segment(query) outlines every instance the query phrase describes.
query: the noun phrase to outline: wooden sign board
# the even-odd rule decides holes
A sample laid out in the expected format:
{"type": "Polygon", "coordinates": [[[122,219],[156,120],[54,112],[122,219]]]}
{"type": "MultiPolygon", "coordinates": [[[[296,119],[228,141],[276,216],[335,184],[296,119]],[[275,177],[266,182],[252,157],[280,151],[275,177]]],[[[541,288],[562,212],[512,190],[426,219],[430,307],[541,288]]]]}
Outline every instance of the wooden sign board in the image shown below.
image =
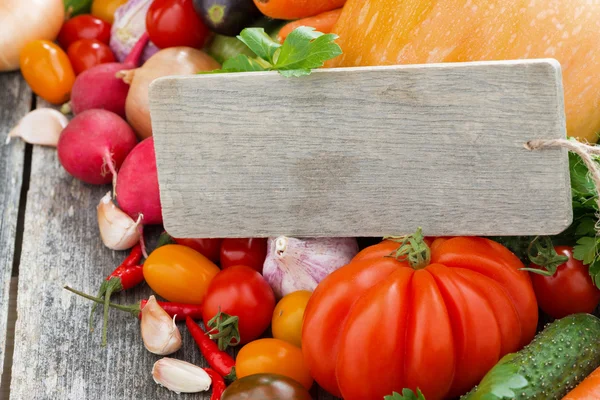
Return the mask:
{"type": "Polygon", "coordinates": [[[512,61],[322,69],[302,78],[285,78],[274,72],[264,72],[164,77],[153,82],[150,88],[150,105],[165,229],[176,237],[355,236],[376,236],[412,233],[419,225],[427,235],[526,235],[559,233],[572,222],[572,214],[567,151],[559,149],[532,151],[523,148],[527,140],[565,138],[566,132],[560,64],[553,60],[512,61]]]}

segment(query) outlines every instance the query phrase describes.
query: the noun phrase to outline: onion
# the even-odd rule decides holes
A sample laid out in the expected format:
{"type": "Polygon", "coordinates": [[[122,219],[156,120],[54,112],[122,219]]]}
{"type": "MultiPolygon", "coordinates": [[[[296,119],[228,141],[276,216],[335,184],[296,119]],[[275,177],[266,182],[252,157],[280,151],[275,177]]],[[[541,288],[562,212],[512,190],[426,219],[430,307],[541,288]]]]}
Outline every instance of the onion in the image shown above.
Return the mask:
{"type": "Polygon", "coordinates": [[[19,57],[21,50],[28,42],[41,39],[54,40],[60,31],[64,18],[64,6],[62,0],[1,0],[0,5],[0,72],[19,69],[19,57]]]}
{"type": "Polygon", "coordinates": [[[140,68],[133,70],[123,71],[119,74],[125,82],[131,84],[126,101],[126,118],[140,139],[144,139],[152,135],[148,93],[150,83],[157,78],[172,75],[190,75],[202,71],[208,71],[220,68],[219,64],[207,54],[199,50],[188,47],[172,47],[161,50],[153,56],[140,68]]]}
{"type": "MultiPolygon", "coordinates": [[[[149,8],[153,1],[151,0],[130,0],[115,11],[115,18],[111,30],[110,47],[119,62],[123,62],[139,39],[146,30],[146,15],[149,8]]],[[[142,63],[147,60],[159,50],[152,42],[149,42],[143,51],[141,59],[142,63]]]]}
{"type": "Polygon", "coordinates": [[[282,236],[268,239],[268,253],[263,268],[263,276],[271,286],[278,297],[282,297],[292,292],[300,290],[307,290],[312,291],[316,288],[317,284],[333,271],[349,263],[359,250],[356,238],[323,238],[301,239],[282,236]]]}

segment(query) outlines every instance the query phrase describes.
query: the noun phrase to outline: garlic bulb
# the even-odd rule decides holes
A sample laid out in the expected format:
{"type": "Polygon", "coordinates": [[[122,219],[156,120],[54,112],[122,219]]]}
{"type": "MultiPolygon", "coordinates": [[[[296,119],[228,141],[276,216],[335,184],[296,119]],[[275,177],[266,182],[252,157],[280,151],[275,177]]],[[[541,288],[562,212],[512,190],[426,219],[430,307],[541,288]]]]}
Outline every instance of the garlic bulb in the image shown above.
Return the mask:
{"type": "Polygon", "coordinates": [[[153,378],[156,383],[168,389],[177,393],[194,393],[208,390],[211,384],[211,380],[208,374],[202,368],[187,362],[171,358],[164,358],[157,361],[154,365],[152,371],[153,378]]]}
{"type": "Polygon", "coordinates": [[[268,253],[263,268],[263,275],[278,297],[282,297],[289,293],[300,290],[314,290],[319,282],[335,270],[349,263],[358,252],[358,245],[355,238],[317,238],[301,239],[282,236],[268,239],[268,253]]]}
{"type": "Polygon", "coordinates": [[[68,118],[57,110],[49,108],[40,108],[32,111],[25,115],[11,131],[6,139],[6,143],[10,142],[11,138],[15,137],[19,137],[24,141],[31,144],[56,147],[58,142],[59,137],[62,131],[68,124],[68,118]]]}
{"type": "Polygon", "coordinates": [[[141,311],[141,333],[144,345],[148,351],[158,355],[167,355],[175,352],[181,348],[182,344],[182,339],[178,328],[175,323],[175,315],[172,319],[167,312],[163,310],[157,302],[154,296],[150,296],[147,303],[141,311]]]}
{"type": "Polygon", "coordinates": [[[103,243],[109,248],[113,250],[125,250],[131,248],[141,240],[141,233],[140,224],[142,219],[142,215],[139,216],[136,222],[128,215],[117,207],[112,200],[110,191],[101,199],[97,209],[97,216],[99,229],[103,243]]]}

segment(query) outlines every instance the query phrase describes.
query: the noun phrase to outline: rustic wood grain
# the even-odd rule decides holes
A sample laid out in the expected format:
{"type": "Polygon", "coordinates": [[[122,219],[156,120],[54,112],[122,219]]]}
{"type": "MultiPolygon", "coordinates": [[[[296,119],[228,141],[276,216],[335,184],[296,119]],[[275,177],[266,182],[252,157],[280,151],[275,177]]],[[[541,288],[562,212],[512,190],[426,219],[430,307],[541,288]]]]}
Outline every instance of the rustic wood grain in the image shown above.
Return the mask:
{"type": "Polygon", "coordinates": [[[551,234],[564,230],[572,220],[567,151],[561,150],[530,152],[522,146],[529,139],[566,138],[566,132],[560,66],[552,60],[375,67],[317,70],[310,76],[288,80],[274,72],[160,78],[151,85],[151,111],[165,226],[170,233],[182,237],[252,237],[284,234],[294,236],[375,236],[411,233],[420,225],[429,236],[551,234]]]}
{"type": "MultiPolygon", "coordinates": [[[[151,380],[152,363],[161,358],[146,351],[141,340],[138,320],[127,314],[111,311],[108,347],[102,349],[100,329],[90,334],[88,327],[89,303],[62,289],[65,284],[89,293],[95,293],[103,279],[122,261],[128,252],[114,252],[103,247],[97,228],[95,208],[99,200],[110,188],[106,186],[90,186],[73,179],[60,167],[55,150],[36,146],[33,150],[30,189],[28,193],[17,308],[19,317],[16,327],[11,399],[182,399],[183,397],[158,386],[151,380]]],[[[182,349],[169,357],[182,359],[202,366],[206,365],[184,324],[179,323],[183,339],[182,349]]],[[[145,284],[138,289],[115,295],[113,301],[131,305],[152,293],[145,284]]],[[[211,393],[185,395],[185,399],[208,400],[211,393]]],[[[158,236],[159,228],[150,231],[150,242],[158,236]]],[[[100,327],[99,314],[96,325],[100,327]]]]}
{"type": "MultiPolygon", "coordinates": [[[[2,90],[0,96],[0,373],[4,374],[4,365],[10,288],[11,275],[14,259],[16,230],[22,180],[25,144],[18,139],[5,146],[5,140],[11,128],[31,109],[31,92],[19,73],[0,73],[0,86],[2,90]]],[[[8,388],[1,387],[3,393],[8,388]]]]}

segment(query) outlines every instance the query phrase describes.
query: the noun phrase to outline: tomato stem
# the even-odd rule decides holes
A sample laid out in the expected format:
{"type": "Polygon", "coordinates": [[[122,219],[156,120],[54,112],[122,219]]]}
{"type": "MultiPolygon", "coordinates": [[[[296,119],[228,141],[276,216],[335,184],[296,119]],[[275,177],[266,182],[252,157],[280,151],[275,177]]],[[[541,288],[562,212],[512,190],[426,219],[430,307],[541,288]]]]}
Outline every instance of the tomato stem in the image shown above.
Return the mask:
{"type": "Polygon", "coordinates": [[[240,336],[238,324],[239,317],[235,316],[231,316],[223,312],[219,311],[213,318],[208,321],[207,328],[210,328],[207,333],[210,339],[217,339],[218,348],[222,351],[226,350],[228,346],[237,346],[240,342],[240,336]]]}
{"type": "Polygon", "coordinates": [[[394,236],[385,237],[384,239],[394,241],[400,243],[400,246],[387,257],[392,257],[401,262],[408,262],[411,267],[416,270],[422,269],[428,266],[431,260],[431,252],[429,247],[425,241],[423,236],[421,227],[420,226],[414,234],[396,237],[394,236]]]}
{"type": "Polygon", "coordinates": [[[542,269],[536,268],[522,268],[521,270],[537,273],[546,276],[551,276],[555,274],[558,267],[568,261],[568,257],[564,255],[559,255],[555,249],[551,239],[546,236],[541,237],[537,236],[530,242],[528,249],[528,257],[531,262],[536,265],[542,267],[542,269]]]}

